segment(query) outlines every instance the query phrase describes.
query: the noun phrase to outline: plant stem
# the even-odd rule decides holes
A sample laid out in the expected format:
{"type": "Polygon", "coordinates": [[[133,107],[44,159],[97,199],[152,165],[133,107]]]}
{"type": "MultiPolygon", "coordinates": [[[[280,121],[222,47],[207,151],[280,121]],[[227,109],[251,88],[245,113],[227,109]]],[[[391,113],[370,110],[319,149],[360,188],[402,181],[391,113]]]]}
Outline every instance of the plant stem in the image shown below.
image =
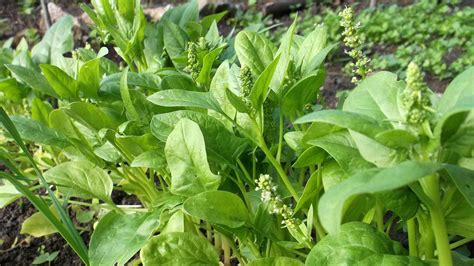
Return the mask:
{"type": "Polygon", "coordinates": [[[224,260],[223,262],[225,266],[230,266],[230,247],[228,241],[229,241],[226,237],[222,236],[221,235],[222,239],[222,247],[224,254],[224,260]]]}
{"type": "Polygon", "coordinates": [[[445,219],[441,203],[439,191],[439,177],[437,174],[426,177],[422,185],[424,185],[424,189],[429,198],[433,201],[433,205],[429,209],[431,220],[439,262],[440,265],[447,266],[451,266],[452,262],[451,249],[450,250],[448,235],[445,222],[445,219]]]}
{"type": "Polygon", "coordinates": [[[381,200],[377,198],[376,201],[376,211],[375,211],[377,227],[380,230],[378,231],[384,232],[384,223],[383,218],[384,214],[383,205],[380,201],[381,200]]]}
{"type": "Polygon", "coordinates": [[[268,148],[262,136],[260,136],[260,142],[259,140],[260,145],[259,145],[262,150],[265,154],[267,158],[277,171],[284,184],[297,203],[299,199],[299,197],[297,193],[293,187],[288,177],[278,161],[274,158],[271,152],[268,148]]]}
{"type": "Polygon", "coordinates": [[[409,255],[412,256],[418,256],[417,246],[416,235],[416,227],[414,218],[407,220],[408,241],[409,243],[409,255]]]}
{"type": "Polygon", "coordinates": [[[474,238],[465,238],[463,239],[458,241],[451,244],[450,245],[450,249],[454,249],[458,247],[463,245],[472,241],[474,241],[474,238]]]}
{"type": "Polygon", "coordinates": [[[284,124],[283,117],[283,113],[280,106],[279,113],[279,139],[277,152],[276,156],[276,160],[279,161],[280,161],[281,157],[283,142],[283,128],[284,124]]]}

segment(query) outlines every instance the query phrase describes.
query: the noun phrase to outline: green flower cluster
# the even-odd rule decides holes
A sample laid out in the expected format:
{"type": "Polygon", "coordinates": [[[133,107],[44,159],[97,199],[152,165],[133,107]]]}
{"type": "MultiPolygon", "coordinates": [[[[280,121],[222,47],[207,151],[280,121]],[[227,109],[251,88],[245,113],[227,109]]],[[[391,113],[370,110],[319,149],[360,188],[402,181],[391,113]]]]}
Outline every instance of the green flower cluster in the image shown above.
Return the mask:
{"type": "Polygon", "coordinates": [[[240,68],[240,73],[239,77],[241,84],[241,91],[244,97],[248,97],[250,94],[251,90],[253,86],[253,79],[251,71],[249,67],[247,66],[242,66],[241,70],[240,68]]]}
{"type": "MultiPolygon", "coordinates": [[[[360,27],[360,23],[354,24],[354,14],[352,8],[346,7],[339,15],[341,18],[340,24],[344,29],[343,33],[344,37],[344,42],[346,46],[350,48],[350,50],[345,50],[345,53],[349,55],[354,61],[350,66],[354,74],[360,76],[361,79],[363,79],[372,71],[369,67],[369,60],[363,53],[361,48],[362,42],[357,32],[360,27]]],[[[352,79],[352,83],[357,83],[359,80],[355,75],[352,79]]]]}
{"type": "Polygon", "coordinates": [[[256,191],[261,191],[261,200],[264,202],[269,204],[270,208],[270,213],[280,215],[282,218],[282,224],[290,228],[295,228],[300,224],[300,220],[292,217],[294,213],[292,208],[288,205],[284,204],[281,198],[276,191],[277,187],[273,184],[272,179],[268,174],[263,175],[261,174],[259,178],[255,180],[256,184],[257,184],[256,191]]]}
{"type": "Polygon", "coordinates": [[[418,67],[415,63],[411,62],[408,66],[407,70],[406,79],[406,87],[402,95],[402,100],[403,104],[407,111],[406,119],[408,123],[415,124],[421,124],[429,118],[431,104],[428,92],[428,89],[423,80],[423,75],[418,67]]]}
{"type": "Polygon", "coordinates": [[[200,64],[198,58],[197,52],[198,46],[195,42],[188,42],[187,53],[187,65],[184,71],[190,74],[193,79],[196,80],[199,75],[200,69],[200,64]]]}

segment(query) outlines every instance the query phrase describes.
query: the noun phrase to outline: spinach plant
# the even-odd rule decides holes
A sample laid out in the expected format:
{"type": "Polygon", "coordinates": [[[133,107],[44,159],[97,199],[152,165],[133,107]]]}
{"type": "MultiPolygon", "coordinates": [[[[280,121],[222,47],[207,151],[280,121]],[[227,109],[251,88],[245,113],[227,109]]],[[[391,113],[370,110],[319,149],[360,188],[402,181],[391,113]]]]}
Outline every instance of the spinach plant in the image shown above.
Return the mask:
{"type": "MultiPolygon", "coordinates": [[[[113,45],[124,61],[120,66],[107,58],[106,47],[97,52],[88,47],[73,50],[70,17],[59,20],[32,51],[25,50],[20,61],[13,60],[4,71],[13,92],[26,87],[32,100],[24,114],[0,112],[5,135],[17,142],[36,173],[28,176],[24,163],[5,152],[0,153],[1,161],[12,171],[0,174],[8,184],[31,200],[52,226],[36,236],[59,231],[87,265],[125,265],[139,252],[143,265],[170,264],[188,265],[199,264],[218,265],[221,253],[224,265],[230,265],[232,257],[242,264],[257,265],[277,264],[302,265],[356,263],[428,264],[438,259],[443,266],[452,263],[451,250],[472,238],[472,132],[472,67],[456,78],[441,98],[427,89],[417,68],[411,65],[406,84],[388,71],[372,74],[364,72],[358,85],[348,96],[341,110],[326,110],[319,93],[326,76],[324,60],[335,45],[328,43],[328,30],[324,25],[316,27],[306,36],[296,35],[297,23],[293,23],[277,45],[263,34],[249,30],[225,37],[218,35],[217,22],[225,13],[200,18],[196,1],[169,10],[158,23],[147,23],[138,1],[94,0],[91,7],[82,6],[94,21],[103,41],[113,45]],[[86,248],[68,215],[71,209],[79,213],[78,221],[93,223],[91,239],[86,248]],[[409,238],[409,257],[402,246],[388,237],[387,232],[401,232],[406,228],[409,238]],[[117,204],[111,195],[121,191],[137,199],[140,205],[117,204]],[[43,157],[29,154],[40,145],[43,157]],[[48,198],[39,193],[39,187],[48,188],[48,198]],[[63,56],[70,51],[73,57],[63,56]]],[[[42,218],[38,215],[28,220],[29,225],[42,218]]]]}

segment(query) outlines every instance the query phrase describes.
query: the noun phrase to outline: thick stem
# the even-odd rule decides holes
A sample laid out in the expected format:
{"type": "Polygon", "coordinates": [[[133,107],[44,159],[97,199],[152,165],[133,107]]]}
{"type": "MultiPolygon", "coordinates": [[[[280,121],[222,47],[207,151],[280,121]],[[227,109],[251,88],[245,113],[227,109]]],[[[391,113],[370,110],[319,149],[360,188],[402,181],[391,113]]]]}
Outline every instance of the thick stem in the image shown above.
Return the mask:
{"type": "Polygon", "coordinates": [[[296,191],[293,187],[288,177],[278,161],[274,158],[271,152],[268,148],[262,136],[261,138],[260,145],[259,145],[262,150],[265,154],[267,158],[273,166],[274,166],[278,173],[285,186],[288,190],[297,203],[299,199],[299,197],[296,191]]]}
{"type": "Polygon", "coordinates": [[[225,266],[230,266],[230,254],[231,256],[230,247],[228,241],[229,241],[226,237],[222,236],[222,247],[224,254],[224,260],[223,262],[225,266]]]}
{"type": "Polygon", "coordinates": [[[279,139],[277,152],[276,156],[276,160],[279,161],[280,161],[281,157],[283,142],[283,113],[280,106],[279,113],[279,139]]]}
{"type": "Polygon", "coordinates": [[[424,185],[425,193],[430,197],[433,202],[433,204],[429,209],[431,220],[437,251],[438,256],[439,264],[445,266],[452,266],[452,259],[445,219],[440,197],[439,190],[439,175],[433,175],[426,178],[424,185]]]}
{"type": "Polygon", "coordinates": [[[417,246],[416,231],[416,227],[414,218],[407,220],[408,241],[409,243],[409,255],[412,256],[418,256],[417,246]]]}

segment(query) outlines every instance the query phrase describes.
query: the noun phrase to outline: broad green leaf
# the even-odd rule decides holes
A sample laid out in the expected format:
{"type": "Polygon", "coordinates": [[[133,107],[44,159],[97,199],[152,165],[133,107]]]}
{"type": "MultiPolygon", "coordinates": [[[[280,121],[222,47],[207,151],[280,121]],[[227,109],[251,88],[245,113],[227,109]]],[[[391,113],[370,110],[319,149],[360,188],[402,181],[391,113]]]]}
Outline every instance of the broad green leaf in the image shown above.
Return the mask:
{"type": "MultiPolygon", "coordinates": [[[[136,86],[144,89],[148,89],[152,91],[158,91],[160,84],[160,76],[150,73],[142,73],[128,72],[127,77],[127,82],[129,86],[136,86]]],[[[99,92],[99,96],[105,99],[109,99],[109,98],[118,100],[121,99],[120,90],[120,82],[122,73],[115,73],[104,78],[101,82],[99,92]]]]}
{"type": "Polygon", "coordinates": [[[271,88],[276,94],[281,96],[282,90],[281,92],[283,82],[287,76],[288,68],[290,62],[293,58],[291,53],[294,41],[294,35],[296,28],[297,17],[294,21],[285,34],[282,38],[280,46],[276,54],[280,55],[280,59],[275,72],[274,77],[271,82],[271,88]]]}
{"type": "Polygon", "coordinates": [[[166,163],[166,159],[163,150],[150,150],[152,151],[147,151],[141,154],[134,159],[131,164],[132,167],[142,167],[156,169],[164,169],[167,167],[166,163]]]}
{"type": "Polygon", "coordinates": [[[306,260],[305,265],[356,265],[362,260],[372,255],[403,255],[404,253],[401,246],[398,242],[392,241],[388,236],[369,225],[359,222],[353,222],[342,225],[340,232],[329,235],[324,238],[313,247],[306,260]]]}
{"type": "Polygon", "coordinates": [[[18,83],[16,79],[12,78],[8,78],[0,80],[0,93],[2,93],[2,98],[0,101],[0,103],[4,101],[9,100],[15,103],[21,103],[22,99],[27,97],[28,93],[29,93],[29,89],[22,85],[18,83]]]}
{"type": "Polygon", "coordinates": [[[338,233],[340,229],[340,225],[343,207],[346,200],[354,196],[366,193],[374,193],[391,190],[405,186],[415,181],[428,175],[432,174],[441,169],[441,166],[436,164],[421,163],[410,161],[406,161],[394,167],[385,169],[371,169],[357,173],[335,186],[330,188],[321,198],[319,203],[318,212],[322,224],[329,234],[333,234],[338,233]]]}
{"type": "Polygon", "coordinates": [[[209,156],[222,162],[227,163],[232,162],[234,158],[238,157],[246,147],[247,142],[245,139],[237,137],[231,132],[217,119],[205,114],[193,111],[183,110],[173,112],[155,115],[150,124],[151,131],[155,137],[164,142],[165,142],[179,120],[183,118],[187,118],[198,124],[203,134],[206,145],[206,149],[209,156]]]}
{"type": "Polygon", "coordinates": [[[209,82],[211,74],[213,64],[216,59],[220,54],[225,47],[226,46],[221,46],[214,49],[208,53],[204,56],[201,70],[196,80],[198,83],[202,84],[206,84],[209,82]]]}
{"type": "Polygon", "coordinates": [[[23,139],[37,143],[55,146],[62,148],[72,145],[70,143],[64,135],[57,131],[48,127],[42,123],[34,120],[23,117],[17,116],[13,116],[11,119],[23,139]]]}
{"type": "Polygon", "coordinates": [[[75,196],[86,199],[97,198],[107,203],[112,203],[111,196],[113,185],[111,178],[105,171],[92,163],[87,161],[70,161],[58,165],[48,170],[44,175],[47,181],[54,184],[75,196]]]}
{"type": "Polygon", "coordinates": [[[101,58],[97,58],[87,62],[81,66],[78,76],[77,81],[78,81],[77,88],[79,93],[82,97],[96,99],[99,91],[101,79],[100,62],[101,58]]]}
{"type": "Polygon", "coordinates": [[[186,76],[182,75],[170,75],[163,77],[163,78],[161,82],[161,90],[180,89],[181,89],[189,91],[199,91],[199,89],[196,85],[194,81],[190,78],[186,76]]]}
{"type": "Polygon", "coordinates": [[[31,105],[31,115],[32,119],[33,119],[44,124],[45,125],[49,125],[49,115],[50,113],[53,109],[50,104],[46,102],[46,103],[41,100],[40,99],[35,97],[32,102],[31,105]]]}
{"type": "Polygon", "coordinates": [[[325,110],[321,111],[317,111],[306,115],[296,120],[295,123],[299,124],[311,122],[318,122],[323,123],[332,124],[339,127],[344,128],[350,129],[372,138],[375,138],[376,135],[390,129],[390,125],[380,122],[368,116],[356,113],[338,110],[325,110]]]}
{"type": "Polygon", "coordinates": [[[246,31],[245,30],[238,33],[236,37],[235,44],[235,49],[241,66],[246,66],[250,68],[254,76],[259,76],[272,61],[274,60],[276,48],[271,41],[262,35],[256,32],[246,31]]]}
{"type": "Polygon", "coordinates": [[[157,105],[169,107],[193,107],[213,110],[218,112],[222,112],[216,100],[212,96],[209,92],[200,92],[188,91],[180,89],[173,89],[169,90],[161,91],[157,92],[147,98],[149,101],[157,105]]]}
{"type": "Polygon", "coordinates": [[[199,7],[197,1],[193,0],[183,5],[180,5],[174,8],[170,9],[162,16],[161,20],[168,20],[182,27],[184,27],[188,22],[193,21],[197,22],[199,18],[199,7]]]}
{"type": "Polygon", "coordinates": [[[207,191],[187,199],[184,203],[183,207],[185,211],[192,216],[204,220],[213,224],[225,225],[231,228],[237,228],[242,226],[249,222],[249,216],[247,208],[240,197],[232,193],[224,191],[207,191]]]}
{"type": "Polygon", "coordinates": [[[250,93],[249,98],[257,109],[262,105],[266,98],[268,94],[270,84],[274,75],[276,68],[280,59],[280,56],[277,56],[264,70],[259,76],[252,88],[250,93]]]}
{"type": "Polygon", "coordinates": [[[181,28],[177,25],[167,20],[164,20],[164,47],[176,67],[186,62],[184,58],[184,60],[179,60],[180,57],[183,57],[183,54],[186,48],[187,40],[188,42],[186,35],[181,28]]]}
{"type": "Polygon", "coordinates": [[[224,11],[216,14],[211,14],[206,16],[201,19],[200,23],[202,27],[204,32],[208,30],[214,22],[217,23],[228,13],[228,11],[224,11]]]}
{"type": "Polygon", "coordinates": [[[308,63],[304,69],[302,69],[302,73],[304,74],[308,74],[315,70],[316,69],[320,68],[329,53],[334,48],[338,46],[338,42],[333,44],[329,45],[313,57],[308,63]]]}
{"type": "Polygon", "coordinates": [[[463,168],[455,165],[451,165],[447,164],[444,167],[448,174],[451,178],[461,194],[462,194],[468,203],[474,208],[474,170],[463,168]]]}
{"type": "Polygon", "coordinates": [[[58,96],[51,86],[48,83],[45,77],[33,69],[15,65],[5,65],[12,73],[14,77],[25,83],[34,90],[54,97],[58,96]]]}
{"type": "Polygon", "coordinates": [[[174,130],[169,135],[165,147],[165,154],[171,174],[171,191],[176,194],[184,196],[192,196],[208,190],[216,190],[220,183],[220,176],[213,174],[210,170],[205,149],[204,137],[198,125],[194,122],[186,118],[182,118],[177,124],[174,130]]]}
{"type": "Polygon", "coordinates": [[[456,192],[453,196],[450,202],[449,206],[446,210],[445,216],[447,229],[449,234],[461,236],[468,238],[474,238],[474,227],[471,225],[474,224],[474,208],[466,201],[464,197],[456,192]]]}
{"type": "Polygon", "coordinates": [[[306,36],[303,42],[299,48],[298,55],[298,61],[297,65],[303,70],[306,70],[311,60],[319,53],[323,50],[326,45],[327,39],[327,28],[323,26],[317,26],[313,31],[306,36]]]}
{"type": "Polygon", "coordinates": [[[283,97],[282,104],[282,109],[284,113],[291,117],[296,117],[298,113],[302,113],[306,104],[311,104],[315,103],[320,87],[324,84],[325,76],[326,76],[324,71],[320,70],[313,74],[301,79],[288,90],[283,97]]]}
{"type": "Polygon", "coordinates": [[[89,256],[91,265],[125,265],[140,249],[148,241],[160,224],[160,216],[161,212],[159,209],[154,212],[134,214],[122,214],[112,211],[100,219],[92,235],[90,243],[89,256]]]}
{"type": "Polygon", "coordinates": [[[247,264],[249,266],[266,266],[270,265],[275,266],[302,266],[305,264],[304,263],[298,260],[292,258],[286,257],[270,257],[266,258],[262,258],[254,260],[247,264]]]}
{"type": "Polygon", "coordinates": [[[230,79],[232,74],[228,61],[224,61],[217,69],[211,82],[209,91],[219,104],[224,113],[231,118],[234,118],[236,114],[236,109],[232,104],[228,96],[227,97],[227,92],[232,86],[230,79]]]}
{"type": "Polygon", "coordinates": [[[418,210],[421,201],[417,198],[416,194],[407,187],[403,187],[395,190],[383,192],[379,193],[378,197],[380,197],[381,201],[384,205],[386,209],[391,210],[405,221],[406,221],[415,216],[418,210]]]}
{"type": "MultiPolygon", "coordinates": [[[[59,232],[49,221],[42,212],[36,212],[25,220],[22,224],[20,234],[27,234],[31,235],[35,237],[41,237],[53,234],[59,232]]],[[[48,209],[50,209],[58,219],[58,215],[53,206],[48,209]]]]}
{"type": "Polygon", "coordinates": [[[469,68],[457,76],[449,85],[438,103],[438,112],[442,115],[446,114],[454,108],[458,103],[464,99],[474,96],[474,66],[469,68]]]}
{"type": "Polygon", "coordinates": [[[393,148],[408,147],[413,144],[418,140],[416,136],[405,130],[397,129],[391,129],[380,133],[375,136],[375,140],[380,143],[388,147],[393,148]]]}
{"type": "Polygon", "coordinates": [[[474,148],[474,96],[471,100],[471,107],[464,107],[454,108],[445,114],[437,124],[434,131],[434,134],[439,140],[444,149],[464,157],[470,157],[471,153],[474,148]]]}
{"type": "Polygon", "coordinates": [[[88,127],[97,131],[104,128],[115,129],[119,125],[120,121],[116,121],[113,117],[109,115],[94,104],[85,102],[74,102],[64,111],[75,120],[88,127]]]}
{"type": "Polygon", "coordinates": [[[14,185],[10,182],[5,179],[1,179],[3,180],[0,180],[0,208],[3,208],[12,203],[17,199],[22,196],[22,194],[16,190],[14,185]]]}
{"type": "Polygon", "coordinates": [[[373,166],[362,158],[355,144],[347,131],[338,131],[310,141],[307,143],[325,150],[333,158],[337,161],[341,168],[349,175],[353,174],[359,171],[370,168],[373,166]]]}
{"type": "Polygon", "coordinates": [[[348,96],[344,103],[343,110],[349,112],[356,113],[368,116],[378,121],[388,121],[392,123],[393,127],[400,128],[399,122],[403,122],[405,120],[402,106],[399,97],[405,86],[404,81],[398,81],[396,74],[388,72],[378,72],[362,81],[348,96]]]}
{"type": "Polygon", "coordinates": [[[38,44],[33,47],[31,52],[33,61],[37,64],[51,64],[56,65],[63,58],[63,54],[72,50],[73,48],[73,34],[72,36],[73,19],[71,16],[67,15],[58,20],[55,24],[51,26],[44,36],[42,40],[38,44]]]}
{"type": "Polygon", "coordinates": [[[188,233],[174,232],[176,233],[170,233],[162,234],[152,238],[141,250],[140,257],[144,266],[161,265],[210,265],[219,266],[219,259],[214,248],[205,238],[188,233]]]}
{"type": "Polygon", "coordinates": [[[314,172],[313,173],[308,180],[304,188],[302,195],[295,208],[295,212],[297,212],[302,208],[307,205],[309,205],[307,203],[311,202],[312,199],[318,194],[320,190],[318,190],[319,176],[320,175],[319,170],[314,172]]]}
{"type": "Polygon", "coordinates": [[[40,67],[45,77],[53,89],[57,94],[60,98],[69,99],[73,99],[77,98],[77,84],[76,80],[75,80],[62,70],[54,65],[50,65],[42,64],[40,67]]]}
{"type": "Polygon", "coordinates": [[[364,258],[360,261],[355,263],[354,265],[362,266],[369,265],[379,265],[392,266],[403,265],[418,266],[433,265],[418,258],[419,257],[409,256],[396,255],[386,254],[374,254],[364,258]]]}
{"type": "Polygon", "coordinates": [[[297,159],[293,165],[293,167],[298,168],[308,167],[309,166],[320,165],[325,158],[326,156],[326,152],[322,149],[316,146],[314,146],[305,150],[297,159]]]}

